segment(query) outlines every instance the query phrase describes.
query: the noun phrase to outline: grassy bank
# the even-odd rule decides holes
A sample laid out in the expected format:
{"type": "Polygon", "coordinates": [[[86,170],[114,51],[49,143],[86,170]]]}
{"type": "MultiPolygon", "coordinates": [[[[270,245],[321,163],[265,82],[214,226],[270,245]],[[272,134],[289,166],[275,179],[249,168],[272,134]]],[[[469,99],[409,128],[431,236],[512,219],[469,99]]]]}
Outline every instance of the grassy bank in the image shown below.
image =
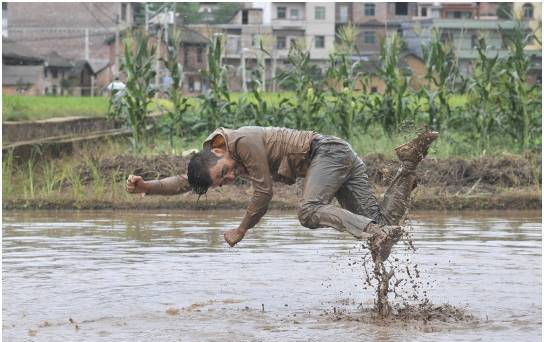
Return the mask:
{"type": "MultiPolygon", "coordinates": [[[[166,141],[158,140],[148,146],[137,156],[131,155],[128,141],[109,142],[99,146],[83,148],[72,155],[59,159],[37,159],[17,164],[8,154],[3,157],[3,208],[8,209],[31,209],[38,208],[49,209],[162,208],[169,209],[198,208],[195,194],[186,194],[172,197],[150,196],[143,198],[126,193],[124,189],[127,174],[138,174],[147,179],[156,179],[186,172],[187,159],[179,155],[191,148],[198,148],[203,137],[196,140],[178,142],[173,152],[166,141]]],[[[437,153],[446,153],[439,145],[419,167],[420,184],[414,196],[414,209],[505,209],[539,208],[541,204],[541,154],[531,154],[520,156],[502,153],[492,156],[466,157],[462,158],[451,156],[437,158],[437,153]]],[[[377,194],[382,193],[389,183],[398,165],[391,151],[387,154],[368,154],[369,147],[357,148],[367,165],[369,177],[377,194]]],[[[225,187],[210,191],[205,202],[208,208],[244,208],[252,192],[249,184],[243,182],[236,186],[225,187]]],[[[296,208],[298,204],[297,185],[289,186],[277,183],[274,189],[275,194],[272,208],[296,208]]],[[[385,145],[393,146],[403,139],[397,136],[394,141],[390,141],[385,145]]],[[[372,139],[359,141],[361,145],[370,144],[372,139]]]]}

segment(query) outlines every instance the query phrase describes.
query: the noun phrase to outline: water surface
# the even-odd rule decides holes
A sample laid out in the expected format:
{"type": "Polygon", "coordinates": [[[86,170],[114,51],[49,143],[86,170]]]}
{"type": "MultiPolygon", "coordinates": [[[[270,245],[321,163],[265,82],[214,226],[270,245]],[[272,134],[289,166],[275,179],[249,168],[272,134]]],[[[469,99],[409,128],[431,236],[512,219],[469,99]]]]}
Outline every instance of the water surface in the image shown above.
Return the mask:
{"type": "Polygon", "coordinates": [[[243,213],[238,211],[216,212],[116,212],[3,212],[3,337],[7,341],[278,341],[541,341],[541,213],[536,211],[512,212],[414,213],[411,221],[416,252],[411,254],[400,244],[391,256],[411,264],[418,264],[424,289],[432,303],[460,306],[479,319],[473,322],[395,323],[383,324],[367,321],[334,320],[327,313],[336,307],[359,316],[369,315],[363,309],[373,306],[373,290],[363,288],[363,268],[359,261],[365,252],[357,241],[331,229],[310,230],[300,226],[293,212],[271,212],[233,249],[223,242],[222,231],[237,226],[243,213]]]}

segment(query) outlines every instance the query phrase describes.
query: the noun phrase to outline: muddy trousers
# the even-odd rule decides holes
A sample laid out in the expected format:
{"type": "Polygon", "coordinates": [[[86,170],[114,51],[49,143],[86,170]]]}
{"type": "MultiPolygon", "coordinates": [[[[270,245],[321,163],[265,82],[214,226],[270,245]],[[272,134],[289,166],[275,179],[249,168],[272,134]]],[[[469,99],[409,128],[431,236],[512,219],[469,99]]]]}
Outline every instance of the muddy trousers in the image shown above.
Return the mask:
{"type": "Polygon", "coordinates": [[[391,225],[398,225],[409,205],[410,195],[416,184],[415,165],[401,165],[385,194],[383,203],[381,207],[372,192],[372,188],[369,182],[365,164],[356,154],[348,143],[340,139],[332,137],[325,137],[317,145],[312,153],[312,160],[304,181],[303,197],[298,213],[298,217],[302,225],[309,228],[331,227],[341,231],[346,231],[358,238],[368,238],[369,234],[364,231],[370,222],[391,225]],[[335,196],[342,207],[330,204],[335,196]]]}

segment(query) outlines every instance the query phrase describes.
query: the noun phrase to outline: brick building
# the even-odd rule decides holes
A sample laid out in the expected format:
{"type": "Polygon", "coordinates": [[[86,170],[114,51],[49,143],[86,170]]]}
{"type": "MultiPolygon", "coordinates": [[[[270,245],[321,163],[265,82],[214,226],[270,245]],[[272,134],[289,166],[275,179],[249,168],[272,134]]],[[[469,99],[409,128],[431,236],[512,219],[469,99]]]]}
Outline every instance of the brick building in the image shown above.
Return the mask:
{"type": "MultiPolygon", "coordinates": [[[[181,45],[178,52],[179,58],[179,63],[183,66],[184,78],[182,88],[184,93],[189,94],[197,94],[202,92],[206,86],[200,71],[207,69],[208,59],[208,49],[210,42],[205,36],[189,28],[182,26],[176,28],[181,31],[181,45]]],[[[109,48],[109,58],[110,64],[115,64],[115,36],[111,36],[105,41],[109,48]]],[[[165,77],[168,77],[168,71],[161,61],[159,75],[162,85],[165,77]]],[[[157,45],[156,32],[156,28],[151,26],[150,31],[151,33],[150,44],[157,45]]],[[[166,51],[167,45],[163,37],[161,44],[161,59],[166,59],[167,54],[166,51]]],[[[121,33],[121,43],[119,48],[120,62],[122,64],[122,57],[124,53],[124,47],[122,43],[122,39],[126,32],[121,33]]]]}
{"type": "MultiPolygon", "coordinates": [[[[3,10],[5,22],[3,35],[18,42],[22,46],[30,48],[38,55],[46,56],[55,50],[59,55],[72,60],[87,60],[94,71],[100,70],[108,75],[97,78],[105,82],[109,82],[114,74],[112,68],[104,68],[105,64],[109,62],[109,47],[105,42],[108,37],[114,33],[117,25],[121,28],[131,27],[134,22],[134,12],[139,3],[107,2],[95,3],[87,2],[9,2],[3,4],[3,10]]],[[[97,84],[98,88],[105,84],[97,84]]]]}

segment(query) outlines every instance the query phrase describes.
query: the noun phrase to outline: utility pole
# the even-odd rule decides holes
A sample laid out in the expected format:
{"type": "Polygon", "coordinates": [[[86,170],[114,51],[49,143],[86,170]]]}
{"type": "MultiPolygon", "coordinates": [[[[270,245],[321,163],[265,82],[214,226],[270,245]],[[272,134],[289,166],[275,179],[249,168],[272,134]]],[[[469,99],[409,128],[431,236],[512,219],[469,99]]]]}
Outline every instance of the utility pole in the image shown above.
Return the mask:
{"type": "Polygon", "coordinates": [[[276,51],[277,50],[273,49],[272,54],[272,92],[276,92],[276,74],[277,60],[276,51]]]}
{"type": "Polygon", "coordinates": [[[119,15],[116,15],[116,17],[115,24],[116,22],[115,31],[115,54],[114,75],[114,79],[117,79],[119,76],[119,69],[120,71],[119,64],[119,56],[120,48],[119,43],[120,45],[119,30],[119,15]]]}
{"type": "Polygon", "coordinates": [[[89,29],[87,28],[85,28],[85,44],[84,55],[84,59],[87,61],[89,61],[89,29]]]}
{"type": "Polygon", "coordinates": [[[245,94],[247,91],[246,72],[246,54],[245,54],[247,49],[246,48],[242,48],[241,58],[242,58],[241,62],[242,74],[242,89],[245,94]]]}
{"type": "Polygon", "coordinates": [[[149,16],[148,7],[148,3],[146,2],[144,6],[145,16],[145,31],[148,32],[149,30],[149,16]]]}
{"type": "Polygon", "coordinates": [[[159,88],[160,74],[159,76],[160,70],[160,65],[161,47],[162,31],[163,27],[160,27],[158,31],[157,42],[156,62],[155,73],[156,71],[155,80],[155,89],[157,90],[155,93],[155,97],[158,98],[159,92],[159,88]]]}

